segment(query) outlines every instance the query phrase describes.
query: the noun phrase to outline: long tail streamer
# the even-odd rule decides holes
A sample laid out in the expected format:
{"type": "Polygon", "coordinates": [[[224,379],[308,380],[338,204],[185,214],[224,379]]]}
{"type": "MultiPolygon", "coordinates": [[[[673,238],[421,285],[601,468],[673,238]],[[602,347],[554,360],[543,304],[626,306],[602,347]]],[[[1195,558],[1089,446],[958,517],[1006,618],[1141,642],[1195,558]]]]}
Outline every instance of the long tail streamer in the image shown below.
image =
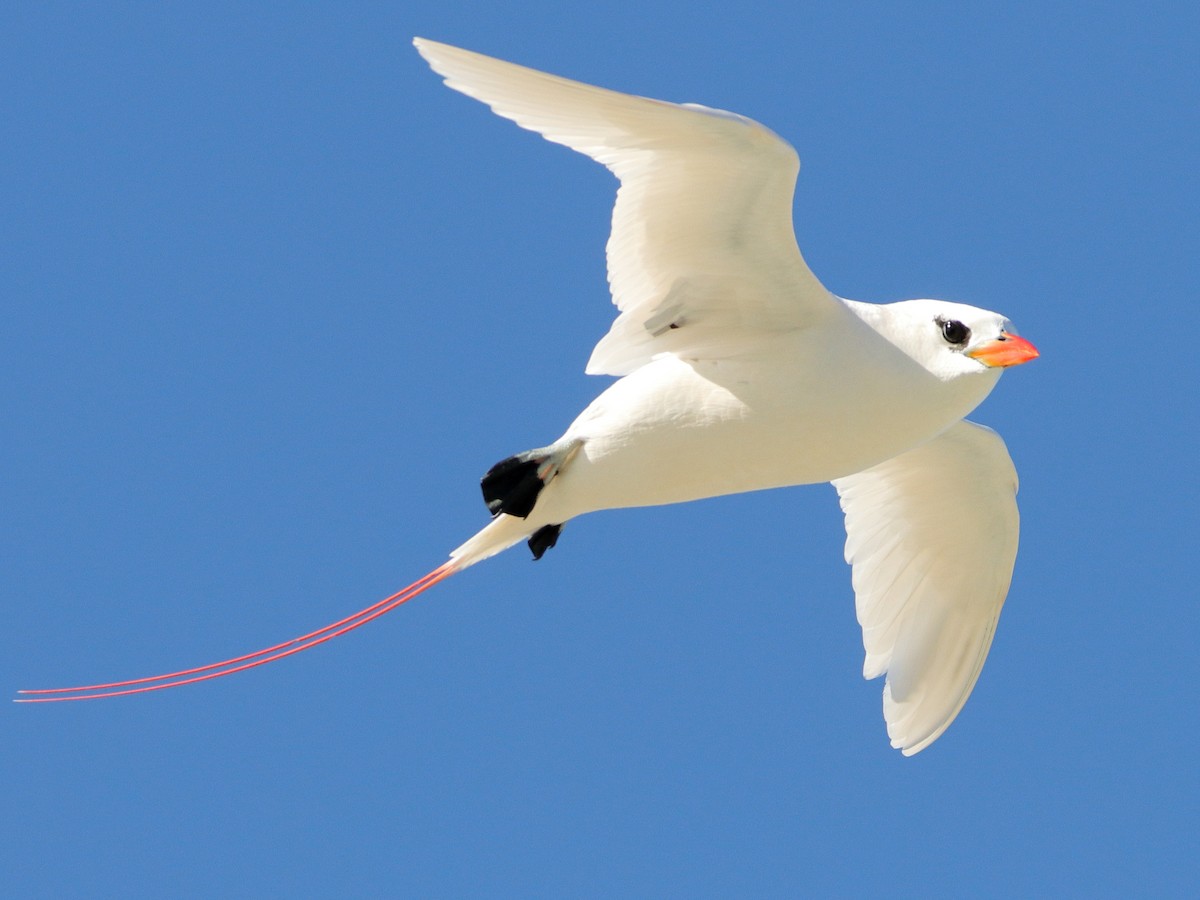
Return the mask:
{"type": "Polygon", "coordinates": [[[161,690],[218,678],[275,661],[311,648],[351,631],[393,610],[458,571],[455,561],[451,560],[405,588],[353,614],[307,634],[254,652],[209,664],[160,675],[114,682],[73,687],[17,691],[23,695],[36,695],[14,699],[20,703],[39,703],[89,700],[161,690]]]}

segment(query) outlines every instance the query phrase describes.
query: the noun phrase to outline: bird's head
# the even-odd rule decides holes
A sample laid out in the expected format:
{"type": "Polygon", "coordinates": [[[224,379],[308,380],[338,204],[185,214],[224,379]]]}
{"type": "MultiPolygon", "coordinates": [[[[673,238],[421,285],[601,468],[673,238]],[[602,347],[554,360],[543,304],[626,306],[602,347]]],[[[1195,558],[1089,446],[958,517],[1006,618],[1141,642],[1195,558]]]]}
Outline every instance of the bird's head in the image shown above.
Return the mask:
{"type": "Polygon", "coordinates": [[[912,300],[890,304],[887,335],[899,348],[939,378],[949,381],[964,376],[991,374],[993,381],[1003,369],[1035,359],[1040,355],[1034,345],[1018,335],[1011,322],[1000,314],[968,305],[936,300],[912,300]]]}

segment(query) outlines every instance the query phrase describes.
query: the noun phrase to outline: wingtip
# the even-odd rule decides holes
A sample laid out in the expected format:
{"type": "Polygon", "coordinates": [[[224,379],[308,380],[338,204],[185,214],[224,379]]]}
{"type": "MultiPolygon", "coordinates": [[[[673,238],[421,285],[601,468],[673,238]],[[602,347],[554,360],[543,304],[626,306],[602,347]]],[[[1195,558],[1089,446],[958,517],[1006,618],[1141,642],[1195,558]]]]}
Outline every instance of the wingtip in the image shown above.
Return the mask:
{"type": "Polygon", "coordinates": [[[419,36],[414,36],[412,40],[412,44],[423,59],[429,61],[431,52],[436,48],[445,46],[435,41],[419,36]]]}
{"type": "Polygon", "coordinates": [[[470,51],[451,45],[421,37],[416,35],[411,42],[423,60],[437,73],[448,79],[448,75],[441,69],[449,60],[465,57],[469,58],[477,55],[470,51]]]}
{"type": "Polygon", "coordinates": [[[434,53],[457,53],[469,55],[478,55],[473,52],[459,47],[419,36],[413,36],[412,43],[420,55],[428,60],[434,53]]]}

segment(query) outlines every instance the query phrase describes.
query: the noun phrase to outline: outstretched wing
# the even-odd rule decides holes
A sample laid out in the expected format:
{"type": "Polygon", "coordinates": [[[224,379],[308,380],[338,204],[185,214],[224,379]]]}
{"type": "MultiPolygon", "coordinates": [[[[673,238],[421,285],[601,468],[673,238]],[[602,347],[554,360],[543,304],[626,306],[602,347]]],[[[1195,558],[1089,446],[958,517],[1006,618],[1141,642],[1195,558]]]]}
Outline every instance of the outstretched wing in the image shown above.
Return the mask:
{"type": "Polygon", "coordinates": [[[621,180],[607,250],[609,283],[620,315],[596,347],[587,366],[588,373],[628,374],[662,351],[694,358],[718,358],[736,352],[745,338],[766,331],[799,328],[832,311],[834,301],[808,269],[796,245],[791,219],[793,191],[800,161],[792,148],[768,129],[743,116],[695,105],[681,105],[638,97],[590,86],[420,38],[413,43],[448,86],[488,104],[496,113],[601,162],[621,180]]]}
{"type": "Polygon", "coordinates": [[[832,482],[838,490],[847,528],[846,560],[852,564],[857,613],[866,652],[864,676],[871,679],[887,672],[883,703],[891,744],[911,756],[937,739],[959,713],[973,688],[987,656],[1012,575],[1018,543],[1017,476],[1003,441],[991,430],[964,420],[925,444],[860,473],[832,482]]]}

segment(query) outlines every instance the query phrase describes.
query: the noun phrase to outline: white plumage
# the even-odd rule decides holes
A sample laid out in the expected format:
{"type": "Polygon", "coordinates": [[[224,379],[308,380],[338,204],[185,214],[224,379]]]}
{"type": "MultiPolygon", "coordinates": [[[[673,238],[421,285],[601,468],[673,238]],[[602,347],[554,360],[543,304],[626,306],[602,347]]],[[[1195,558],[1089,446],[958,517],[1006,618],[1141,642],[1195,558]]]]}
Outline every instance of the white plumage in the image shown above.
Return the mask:
{"type": "Polygon", "coordinates": [[[888,675],[884,693],[885,717],[893,744],[911,755],[936,739],[961,710],[982,669],[1010,583],[1018,544],[1017,475],[1002,440],[991,430],[964,420],[921,446],[857,474],[834,480],[847,524],[846,561],[852,564],[857,614],[866,651],[864,678],[888,675]]]}

